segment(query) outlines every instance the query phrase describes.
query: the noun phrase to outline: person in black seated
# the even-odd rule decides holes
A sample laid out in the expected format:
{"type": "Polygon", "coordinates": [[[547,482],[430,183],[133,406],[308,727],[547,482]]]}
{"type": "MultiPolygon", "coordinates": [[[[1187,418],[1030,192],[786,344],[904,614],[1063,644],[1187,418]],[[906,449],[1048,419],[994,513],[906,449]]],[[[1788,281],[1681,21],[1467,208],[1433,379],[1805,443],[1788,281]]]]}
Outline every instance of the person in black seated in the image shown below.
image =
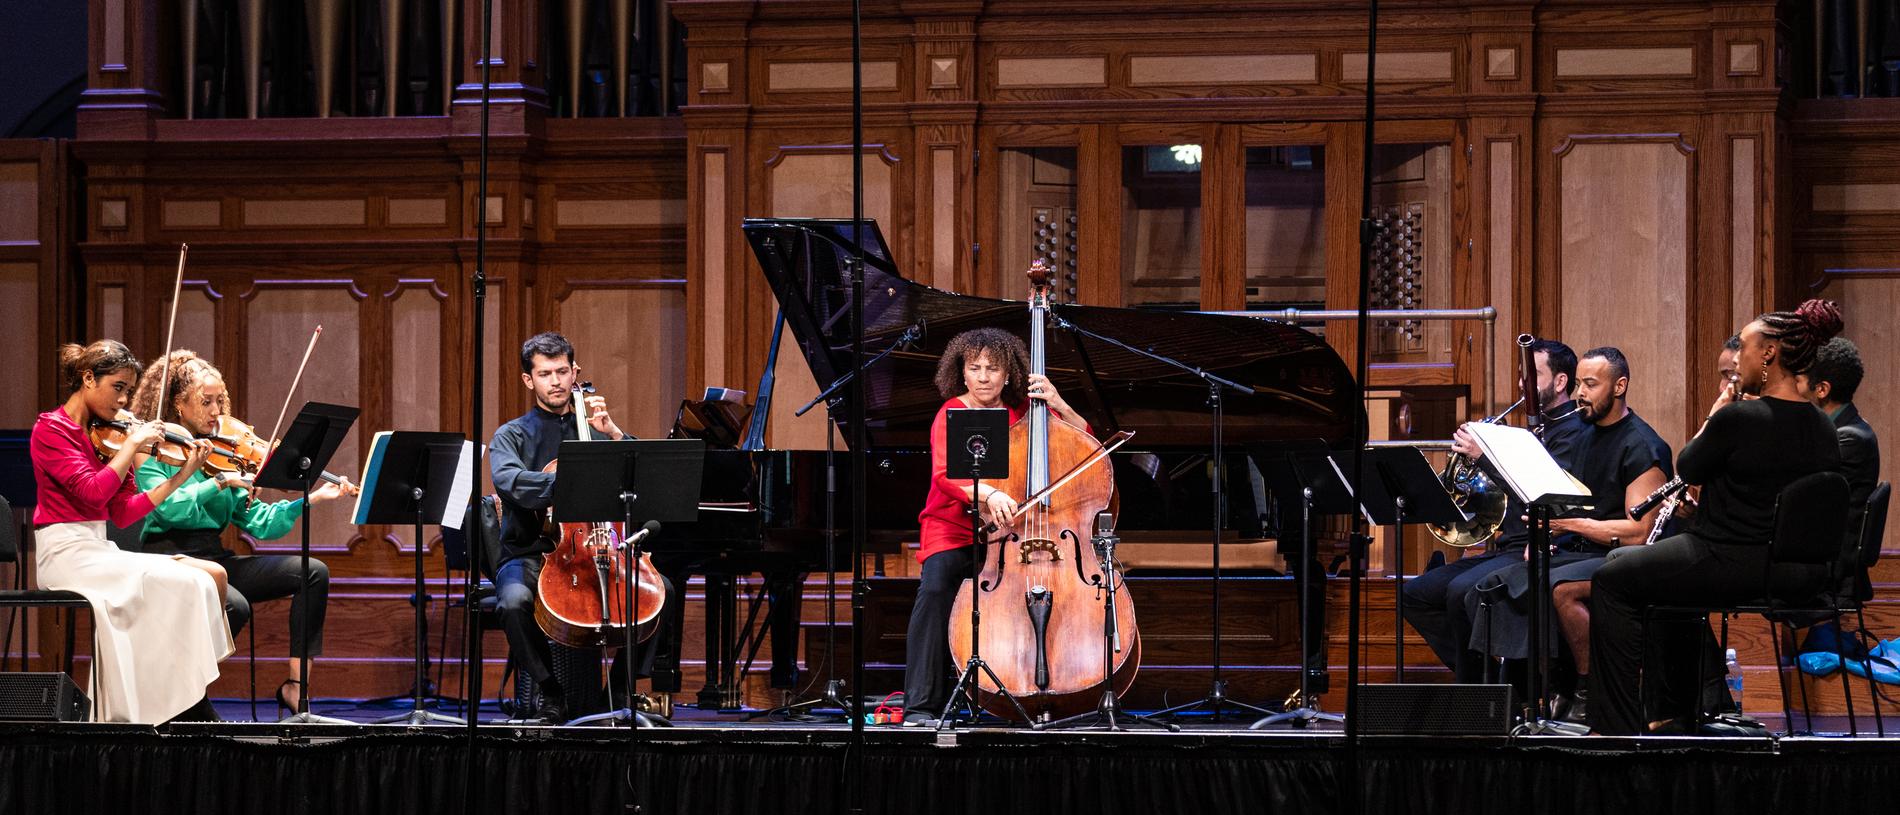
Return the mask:
{"type": "MultiPolygon", "coordinates": [[[[527,413],[499,427],[491,440],[489,455],[491,474],[502,508],[501,559],[495,578],[499,616],[517,668],[535,679],[544,701],[534,717],[558,725],[570,716],[564,701],[569,691],[553,675],[550,642],[535,619],[535,594],[544,555],[553,551],[556,542],[543,532],[556,475],[541,470],[557,457],[562,440],[577,439],[579,432],[572,391],[579,374],[572,345],[559,333],[545,332],[528,339],[520,350],[522,381],[533,395],[534,404],[527,413]]],[[[592,435],[606,439],[630,438],[613,421],[603,397],[589,394],[585,406],[592,435]]],[[[638,647],[636,667],[640,676],[650,676],[655,655],[664,636],[657,632],[638,647]]],[[[666,585],[668,606],[678,602],[672,585],[666,585]]],[[[610,684],[625,675],[616,670],[610,684]]]]}
{"type": "Polygon", "coordinates": [[[1646,630],[1641,616],[1648,605],[1743,602],[1760,596],[1777,498],[1783,488],[1805,475],[1839,468],[1840,454],[1833,427],[1825,414],[1801,397],[1794,377],[1811,369],[1820,347],[1843,328],[1837,304],[1810,299],[1796,311],[1763,314],[1741,331],[1737,388],[1724,390],[1711,407],[1707,420],[1677,458],[1677,470],[1687,483],[1702,485],[1700,505],[1687,531],[1613,557],[1594,574],[1591,607],[1591,722],[1594,732],[1605,735],[1633,735],[1669,726],[1653,720],[1643,706],[1645,694],[1662,711],[1681,711],[1705,692],[1692,681],[1698,669],[1687,658],[1703,659],[1702,674],[1719,684],[1721,659],[1705,620],[1656,618],[1646,630]]]}
{"type": "MultiPolygon", "coordinates": [[[[1483,680],[1483,657],[1467,646],[1472,637],[1473,620],[1465,598],[1489,573],[1518,562],[1529,533],[1521,519],[1524,508],[1511,496],[1495,543],[1489,553],[1467,556],[1407,580],[1402,591],[1401,614],[1461,683],[1475,683],[1483,680]]],[[[1576,418],[1570,396],[1578,360],[1573,350],[1558,340],[1536,340],[1532,346],[1538,406],[1546,420],[1542,438],[1545,448],[1559,463],[1568,466],[1576,438],[1582,433],[1583,424],[1576,418]]],[[[1453,450],[1471,457],[1489,472],[1473,437],[1461,427],[1454,435],[1453,450]]]]}
{"type": "Polygon", "coordinates": [[[1847,580],[1840,590],[1864,601],[1872,598],[1871,586],[1856,562],[1867,500],[1879,481],[1880,459],[1877,435],[1860,414],[1853,401],[1864,375],[1864,369],[1857,345],[1843,337],[1835,337],[1822,346],[1808,372],[1800,378],[1807,398],[1829,417],[1834,427],[1840,454],[1840,472],[1849,483],[1849,509],[1839,573],[1847,580]]]}
{"type": "MultiPolygon", "coordinates": [[[[1551,520],[1552,546],[1549,577],[1556,620],[1572,656],[1577,678],[1572,690],[1560,697],[1553,709],[1557,718],[1582,723],[1586,715],[1589,671],[1587,592],[1591,575],[1603,564],[1605,555],[1620,545],[1643,543],[1660,508],[1653,508],[1641,518],[1631,518],[1627,511],[1673,476],[1672,450],[1646,422],[1627,406],[1631,370],[1625,356],[1615,347],[1598,347],[1585,352],[1578,365],[1575,398],[1583,430],[1575,441],[1568,470],[1590,489],[1596,506],[1570,512],[1551,520]]],[[[1470,645],[1475,651],[1490,646],[1489,656],[1520,660],[1530,656],[1531,581],[1528,564],[1521,560],[1492,573],[1465,598],[1477,623],[1470,645]],[[1484,628],[1486,617],[1475,613],[1481,593],[1495,591],[1504,598],[1491,609],[1489,638],[1484,628]]],[[[1547,641],[1554,650],[1558,641],[1554,636],[1547,641]]]]}

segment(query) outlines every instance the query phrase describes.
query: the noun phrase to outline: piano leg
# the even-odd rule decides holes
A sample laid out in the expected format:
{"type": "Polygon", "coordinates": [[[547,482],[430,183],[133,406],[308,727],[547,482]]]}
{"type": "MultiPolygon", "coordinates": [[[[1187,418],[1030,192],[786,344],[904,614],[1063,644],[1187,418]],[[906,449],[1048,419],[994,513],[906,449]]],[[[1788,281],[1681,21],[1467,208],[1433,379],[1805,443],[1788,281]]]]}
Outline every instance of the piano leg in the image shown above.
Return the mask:
{"type": "Polygon", "coordinates": [[[799,681],[798,652],[804,573],[774,570],[766,575],[770,606],[768,621],[772,651],[771,686],[776,689],[796,689],[799,681]]]}
{"type": "Polygon", "coordinates": [[[723,710],[724,694],[723,689],[732,661],[733,643],[728,631],[734,623],[732,618],[736,616],[736,599],[733,575],[708,572],[704,574],[705,654],[705,683],[697,695],[697,707],[702,710],[723,710]]]}

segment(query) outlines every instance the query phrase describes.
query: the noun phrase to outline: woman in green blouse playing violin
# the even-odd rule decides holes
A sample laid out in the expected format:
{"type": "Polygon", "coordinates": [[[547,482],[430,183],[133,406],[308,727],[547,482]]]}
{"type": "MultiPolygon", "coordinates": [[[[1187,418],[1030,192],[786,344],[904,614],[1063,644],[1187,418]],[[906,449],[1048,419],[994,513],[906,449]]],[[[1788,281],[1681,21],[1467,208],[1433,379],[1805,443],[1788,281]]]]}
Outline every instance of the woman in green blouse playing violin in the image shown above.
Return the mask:
{"type": "MultiPolygon", "coordinates": [[[[299,557],[275,555],[238,555],[223,545],[225,527],[235,527],[254,540],[271,540],[285,536],[304,513],[303,499],[269,502],[256,499],[248,477],[228,473],[212,477],[196,472],[148,516],[142,537],[146,553],[178,553],[222,564],[229,576],[226,597],[230,626],[234,636],[251,617],[251,604],[290,596],[291,640],[288,675],[275,692],[277,703],[295,713],[303,696],[299,678],[300,663],[321,653],[329,580],[328,566],[312,557],[306,582],[299,557]]],[[[231,403],[221,372],[193,352],[181,350],[149,366],[134,397],[132,410],[141,417],[153,416],[163,376],[170,380],[164,421],[177,423],[201,438],[214,435],[221,415],[230,415],[231,403]]],[[[149,457],[138,466],[135,476],[141,487],[170,479],[176,469],[149,457]]],[[[342,497],[346,487],[328,482],[308,495],[312,505],[342,497]]]]}

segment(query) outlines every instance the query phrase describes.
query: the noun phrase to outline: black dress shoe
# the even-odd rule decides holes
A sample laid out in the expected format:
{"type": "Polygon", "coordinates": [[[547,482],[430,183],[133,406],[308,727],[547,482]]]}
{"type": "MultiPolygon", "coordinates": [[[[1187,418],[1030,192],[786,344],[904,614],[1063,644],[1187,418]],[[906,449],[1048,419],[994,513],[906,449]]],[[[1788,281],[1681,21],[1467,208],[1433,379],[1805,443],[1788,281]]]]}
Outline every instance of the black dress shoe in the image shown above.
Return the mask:
{"type": "Polygon", "coordinates": [[[565,725],[569,719],[561,703],[555,699],[544,699],[534,715],[534,720],[547,725],[554,726],[565,725]]]}
{"type": "Polygon", "coordinates": [[[1558,692],[1551,695],[1550,714],[1551,720],[1570,721],[1568,716],[1573,703],[1573,697],[1569,694],[1558,692]]]}
{"type": "Polygon", "coordinates": [[[1578,724],[1588,724],[1588,693],[1587,689],[1580,687],[1566,699],[1568,703],[1561,712],[1554,713],[1553,717],[1560,721],[1578,724]]]}

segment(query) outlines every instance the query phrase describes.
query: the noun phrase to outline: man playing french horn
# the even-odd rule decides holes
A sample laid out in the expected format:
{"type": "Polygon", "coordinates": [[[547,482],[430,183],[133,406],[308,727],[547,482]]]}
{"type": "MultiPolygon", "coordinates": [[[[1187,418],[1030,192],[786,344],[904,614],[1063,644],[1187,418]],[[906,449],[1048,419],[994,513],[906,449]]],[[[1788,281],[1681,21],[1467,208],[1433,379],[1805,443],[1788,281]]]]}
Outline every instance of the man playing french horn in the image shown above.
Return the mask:
{"type": "MultiPolygon", "coordinates": [[[[1491,552],[1467,556],[1405,581],[1401,601],[1401,615],[1425,640],[1460,683],[1475,683],[1483,680],[1483,656],[1468,647],[1474,626],[1465,598],[1477,584],[1493,572],[1519,561],[1529,533],[1521,519],[1525,509],[1512,497],[1491,552]]],[[[1560,341],[1544,339],[1532,341],[1530,348],[1535,367],[1537,407],[1545,419],[1541,439],[1549,454],[1567,468],[1575,441],[1583,429],[1569,397],[1578,362],[1574,351],[1560,341]]],[[[1453,436],[1453,454],[1469,456],[1486,468],[1473,437],[1461,427],[1453,436]]]]}

